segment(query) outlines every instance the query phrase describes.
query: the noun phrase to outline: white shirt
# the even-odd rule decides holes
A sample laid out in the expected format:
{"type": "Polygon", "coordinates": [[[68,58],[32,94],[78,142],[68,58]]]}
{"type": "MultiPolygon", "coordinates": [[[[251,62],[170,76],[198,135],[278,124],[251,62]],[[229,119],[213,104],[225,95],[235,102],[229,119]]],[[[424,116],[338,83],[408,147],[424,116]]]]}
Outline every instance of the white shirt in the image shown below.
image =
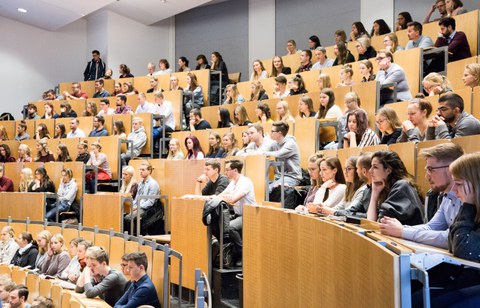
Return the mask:
{"type": "Polygon", "coordinates": [[[70,131],[67,135],[67,138],[84,138],[86,137],[85,133],[80,129],[78,127],[75,131],[75,132],[70,131]]]}
{"type": "Polygon", "coordinates": [[[164,123],[168,126],[174,130],[175,130],[175,119],[174,117],[172,104],[170,101],[166,101],[164,100],[162,104],[163,105],[156,105],[153,112],[156,114],[159,114],[165,116],[165,118],[164,123]]]}
{"type": "Polygon", "coordinates": [[[153,113],[155,109],[155,105],[146,101],[145,102],[142,107],[142,105],[138,105],[136,109],[135,113],[139,114],[140,113],[153,113]]]}
{"type": "Polygon", "coordinates": [[[252,181],[248,178],[242,175],[241,174],[237,182],[231,181],[227,188],[222,192],[222,196],[227,194],[232,195],[236,195],[240,193],[246,194],[245,196],[239,200],[234,204],[234,210],[237,215],[243,215],[243,208],[244,204],[256,204],[255,196],[254,191],[254,187],[252,181]]]}
{"type": "Polygon", "coordinates": [[[100,116],[110,115],[115,113],[115,110],[112,108],[108,108],[107,111],[106,115],[104,111],[105,110],[100,110],[97,115],[100,116]]]}

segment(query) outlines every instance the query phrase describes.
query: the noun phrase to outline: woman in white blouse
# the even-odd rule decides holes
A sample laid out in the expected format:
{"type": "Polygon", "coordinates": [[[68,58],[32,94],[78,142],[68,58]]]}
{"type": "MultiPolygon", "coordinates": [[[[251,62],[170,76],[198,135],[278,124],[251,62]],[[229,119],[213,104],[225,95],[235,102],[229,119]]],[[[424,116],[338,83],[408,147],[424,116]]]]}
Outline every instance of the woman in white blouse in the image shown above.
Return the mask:
{"type": "Polygon", "coordinates": [[[2,229],[1,233],[0,248],[0,263],[10,264],[12,259],[19,248],[19,245],[16,243],[14,229],[10,226],[6,226],[2,229]]]}
{"type": "Polygon", "coordinates": [[[264,67],[263,63],[259,60],[258,59],[253,62],[253,72],[251,76],[250,81],[259,80],[263,79],[268,78],[268,74],[264,67]]]}

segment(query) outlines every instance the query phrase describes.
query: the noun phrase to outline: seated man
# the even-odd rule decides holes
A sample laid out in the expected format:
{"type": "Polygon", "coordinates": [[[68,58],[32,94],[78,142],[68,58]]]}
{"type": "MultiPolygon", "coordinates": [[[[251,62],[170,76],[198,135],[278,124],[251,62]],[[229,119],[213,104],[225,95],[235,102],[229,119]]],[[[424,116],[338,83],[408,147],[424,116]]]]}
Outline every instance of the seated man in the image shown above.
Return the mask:
{"type": "Polygon", "coordinates": [[[464,102],[461,96],[455,94],[447,94],[440,97],[438,102],[437,115],[430,120],[428,125],[426,138],[427,140],[442,139],[450,139],[458,137],[479,134],[480,132],[480,121],[471,115],[464,111],[464,102]]]}
{"type": "Polygon", "coordinates": [[[243,216],[243,206],[246,204],[256,204],[253,182],[241,173],[243,168],[243,163],[239,160],[229,160],[225,162],[225,172],[230,181],[231,181],[227,188],[217,196],[233,206],[234,216],[230,221],[229,226],[229,234],[234,246],[234,256],[236,260],[236,266],[241,266],[242,250],[243,245],[241,235],[243,223],[242,214],[243,216]]]}
{"type": "Polygon", "coordinates": [[[207,200],[212,198],[213,196],[218,195],[224,191],[230,182],[228,178],[224,175],[220,174],[221,168],[221,164],[219,160],[215,159],[208,159],[205,163],[204,173],[199,176],[196,181],[195,191],[195,195],[186,195],[181,198],[199,198],[207,200]],[[201,184],[206,184],[202,190],[201,188],[201,184]]]}
{"type": "Polygon", "coordinates": [[[113,114],[115,114],[115,110],[113,108],[109,108],[110,106],[110,101],[107,99],[101,99],[100,102],[100,110],[97,115],[102,116],[113,114]]]}
{"type": "Polygon", "coordinates": [[[7,307],[14,308],[23,308],[30,307],[30,306],[27,302],[29,291],[27,287],[24,285],[20,284],[15,286],[13,290],[9,292],[8,299],[9,297],[9,306],[7,307]]]}
{"type": "Polygon", "coordinates": [[[31,139],[27,132],[27,126],[26,121],[22,120],[17,126],[17,134],[14,138],[14,140],[19,141],[31,139]]]}
{"type": "MultiPolygon", "coordinates": [[[[271,137],[275,142],[270,150],[263,152],[266,156],[272,156],[281,161],[284,161],[284,184],[288,186],[298,186],[302,178],[302,173],[300,165],[300,154],[298,146],[294,137],[290,135],[287,135],[289,130],[289,124],[282,121],[278,121],[273,123],[271,131],[271,137]]],[[[280,174],[281,168],[277,166],[275,174],[275,180],[269,184],[269,191],[271,192],[273,188],[281,184],[280,174]]]]}
{"type": "Polygon", "coordinates": [[[4,169],[3,165],[0,165],[0,192],[14,192],[14,185],[12,180],[4,175],[4,169]]]}
{"type": "Polygon", "coordinates": [[[77,82],[76,82],[72,84],[72,93],[69,93],[66,91],[63,92],[63,95],[66,100],[70,100],[70,99],[74,100],[81,99],[88,99],[88,96],[85,91],[84,93],[81,89],[81,84],[77,82]]]}
{"type": "Polygon", "coordinates": [[[436,0],[435,4],[431,7],[426,16],[424,19],[423,24],[439,20],[441,18],[447,17],[447,13],[448,14],[446,9],[445,0],[436,0]],[[435,11],[437,8],[440,15],[440,18],[435,18],[437,19],[430,20],[432,15],[435,11]]]}
{"type": "Polygon", "coordinates": [[[448,142],[430,148],[424,149],[419,154],[426,159],[426,171],[425,178],[429,182],[431,189],[427,194],[426,203],[426,211],[429,219],[428,223],[414,226],[403,225],[396,219],[388,217],[382,218],[379,225],[382,233],[388,235],[394,236],[421,243],[447,249],[448,247],[448,241],[449,227],[454,221],[462,205],[461,201],[452,190],[454,183],[452,176],[448,167],[451,163],[464,154],[463,148],[455,143],[448,142]]]}
{"type": "Polygon", "coordinates": [[[95,137],[108,136],[108,132],[106,128],[104,126],[105,120],[103,116],[99,115],[93,117],[93,130],[89,133],[89,137],[95,137]]]}
{"type": "Polygon", "coordinates": [[[211,127],[210,123],[202,118],[202,115],[200,109],[196,108],[195,108],[191,110],[190,115],[190,119],[189,123],[190,127],[190,131],[201,130],[207,129],[211,129],[211,127]]]}
{"type": "Polygon", "coordinates": [[[126,165],[130,159],[134,158],[139,156],[141,152],[147,141],[147,136],[145,130],[143,126],[143,120],[137,116],[132,119],[132,132],[127,136],[127,140],[133,141],[133,147],[129,144],[127,148],[127,152],[121,154],[122,165],[126,165]]]}
{"type": "Polygon", "coordinates": [[[287,80],[285,76],[279,76],[275,77],[275,83],[273,96],[277,98],[284,98],[290,95],[290,91],[291,90],[287,89],[287,80]]]}
{"type": "Polygon", "coordinates": [[[137,99],[138,101],[138,105],[136,109],[135,113],[139,114],[140,113],[153,113],[155,108],[155,106],[151,103],[146,100],[146,95],[144,92],[140,92],[137,99]]]}
{"type": "Polygon", "coordinates": [[[434,44],[431,38],[427,36],[422,36],[423,26],[419,23],[415,21],[407,23],[407,35],[409,39],[409,41],[406,46],[405,49],[406,50],[414,48],[426,48],[433,47],[434,44]]]}
{"type": "Polygon", "coordinates": [[[116,97],[116,105],[117,107],[114,112],[116,114],[133,114],[132,108],[131,107],[127,105],[127,96],[124,94],[118,94],[116,97]]]}
{"type": "Polygon", "coordinates": [[[134,200],[132,204],[132,208],[131,213],[127,214],[124,218],[124,230],[130,232],[130,222],[133,218],[134,223],[136,220],[138,210],[140,216],[143,218],[142,222],[145,218],[141,215],[154,206],[157,199],[139,199],[139,197],[144,196],[153,196],[160,195],[160,191],[158,183],[151,176],[153,169],[152,165],[147,161],[142,161],[139,169],[141,180],[139,184],[138,183],[137,193],[134,200]]]}
{"type": "Polygon", "coordinates": [[[87,249],[86,254],[86,260],[87,266],[83,271],[79,277],[76,284],[75,292],[80,293],[85,293],[86,298],[93,298],[98,296],[112,306],[123,296],[127,280],[122,273],[109,267],[109,259],[105,250],[98,246],[94,246],[87,249]]]}
{"type": "Polygon", "coordinates": [[[242,150],[238,151],[236,155],[240,156],[248,154],[260,154],[273,149],[274,143],[268,136],[264,136],[264,130],[262,125],[258,124],[253,124],[248,128],[247,132],[249,136],[250,142],[247,147],[242,150]]]}
{"type": "MultiPolygon", "coordinates": [[[[392,53],[386,50],[380,50],[377,54],[376,60],[378,64],[379,70],[375,78],[375,80],[380,82],[381,85],[386,85],[396,83],[395,88],[397,92],[397,100],[407,100],[412,99],[411,93],[409,87],[404,70],[398,64],[394,63],[394,58],[392,53]]],[[[380,94],[380,105],[388,104],[393,102],[393,91],[388,88],[382,88],[380,94]]]]}
{"type": "Polygon", "coordinates": [[[76,118],[71,120],[70,121],[70,127],[71,131],[67,134],[67,138],[85,138],[86,136],[84,132],[80,129],[78,128],[79,122],[78,118],[76,118]]]}
{"type": "Polygon", "coordinates": [[[153,133],[155,153],[159,153],[159,141],[161,137],[162,139],[164,132],[166,137],[167,135],[175,130],[175,121],[172,104],[170,101],[165,101],[162,91],[157,91],[154,93],[155,107],[153,113],[164,117],[163,122],[163,126],[160,118],[155,118],[155,125],[153,128],[153,133]]]}
{"type": "Polygon", "coordinates": [[[316,48],[314,52],[316,56],[317,60],[317,62],[313,65],[311,69],[314,70],[319,70],[333,66],[334,60],[329,58],[327,58],[327,52],[325,48],[320,46],[316,48]]]}
{"type": "Polygon", "coordinates": [[[437,39],[435,43],[435,47],[448,46],[449,62],[463,59],[471,57],[470,47],[465,33],[460,31],[456,31],[456,22],[454,18],[450,17],[446,17],[439,20],[440,31],[438,35],[437,39]]]}
{"type": "Polygon", "coordinates": [[[311,60],[312,56],[312,52],[309,50],[302,50],[300,54],[300,66],[296,71],[296,73],[302,73],[300,72],[310,71],[311,67],[312,69],[312,64],[311,60]]]}
{"type": "Polygon", "coordinates": [[[95,93],[93,94],[93,98],[102,98],[110,96],[110,93],[106,90],[104,88],[104,80],[103,78],[95,81],[94,85],[95,89],[95,93]]]}
{"type": "Polygon", "coordinates": [[[144,305],[149,305],[157,308],[161,307],[154,284],[153,283],[146,273],[148,266],[148,262],[146,254],[143,252],[132,252],[125,257],[128,262],[128,268],[132,282],[129,287],[115,305],[114,308],[138,307],[144,305]]]}
{"type": "Polygon", "coordinates": [[[26,119],[39,119],[42,117],[37,113],[38,111],[37,106],[31,103],[27,105],[27,112],[26,119]]]}

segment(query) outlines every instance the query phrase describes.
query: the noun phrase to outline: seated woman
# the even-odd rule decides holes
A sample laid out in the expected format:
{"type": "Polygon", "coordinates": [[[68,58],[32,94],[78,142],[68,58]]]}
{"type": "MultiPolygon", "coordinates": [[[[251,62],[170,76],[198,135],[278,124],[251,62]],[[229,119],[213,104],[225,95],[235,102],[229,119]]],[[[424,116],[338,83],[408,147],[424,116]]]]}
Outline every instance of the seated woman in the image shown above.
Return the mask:
{"type": "Polygon", "coordinates": [[[337,85],[338,86],[351,86],[355,84],[355,82],[353,79],[353,70],[351,66],[352,65],[346,64],[341,68],[339,73],[340,81],[337,85]]]}
{"type": "Polygon", "coordinates": [[[333,66],[339,65],[343,65],[348,63],[355,62],[355,59],[351,53],[347,48],[346,43],[342,41],[338,41],[334,46],[334,53],[336,57],[335,62],[334,60],[333,66]]]}
{"type": "Polygon", "coordinates": [[[371,42],[369,38],[363,37],[356,39],[356,46],[358,53],[358,61],[365,60],[376,57],[376,50],[371,46],[371,42]]]}
{"type": "Polygon", "coordinates": [[[76,195],[78,190],[78,186],[73,177],[73,171],[69,168],[61,170],[61,178],[57,193],[58,198],[57,202],[51,205],[47,205],[45,217],[48,221],[56,221],[57,210],[59,214],[60,213],[67,211],[75,200],[76,195]]]}
{"type": "Polygon", "coordinates": [[[37,154],[35,160],[35,162],[46,162],[55,161],[53,154],[51,153],[45,140],[41,139],[42,140],[37,140],[36,144],[37,154]]]}
{"type": "Polygon", "coordinates": [[[0,142],[3,141],[8,141],[9,139],[8,134],[5,127],[6,126],[0,125],[0,142]]]}
{"type": "Polygon", "coordinates": [[[127,137],[125,128],[122,120],[116,120],[118,121],[114,121],[113,131],[114,133],[113,135],[117,136],[121,139],[126,139],[127,137]]]}
{"type": "Polygon", "coordinates": [[[387,34],[391,32],[391,30],[387,23],[386,23],[384,19],[379,19],[374,21],[370,35],[372,37],[377,36],[381,36],[387,34]]]}
{"type": "Polygon", "coordinates": [[[390,33],[386,35],[385,36],[383,41],[384,47],[385,49],[393,54],[395,52],[404,50],[404,48],[398,45],[398,38],[396,34],[394,33],[390,33]]]}
{"type": "Polygon", "coordinates": [[[352,24],[352,30],[350,33],[350,41],[355,41],[363,37],[369,38],[369,35],[362,22],[358,21],[352,24]]]}
{"type": "Polygon", "coordinates": [[[28,188],[33,181],[34,179],[32,170],[29,168],[24,168],[21,170],[20,177],[20,182],[18,188],[18,192],[28,192],[28,188]]]}
{"type": "Polygon", "coordinates": [[[50,245],[51,237],[52,239],[52,234],[47,230],[43,230],[37,234],[36,242],[38,246],[38,254],[36,258],[35,264],[35,268],[39,269],[40,270],[47,256],[47,251],[50,245]]]}
{"type": "Polygon", "coordinates": [[[315,200],[315,197],[322,183],[320,173],[320,164],[323,159],[323,155],[321,152],[317,152],[317,153],[309,157],[308,162],[307,169],[310,177],[311,185],[308,191],[304,201],[304,205],[298,205],[296,208],[297,211],[307,211],[307,205],[315,200]]]}
{"type": "Polygon", "coordinates": [[[473,63],[466,65],[463,75],[462,80],[465,86],[473,88],[477,86],[480,86],[480,64],[476,63],[473,63]]]}
{"type": "Polygon", "coordinates": [[[374,81],[376,76],[373,72],[373,65],[371,61],[369,60],[362,60],[361,62],[360,60],[359,69],[361,76],[362,74],[362,78],[361,82],[363,82],[374,81]]]}
{"type": "Polygon", "coordinates": [[[348,133],[347,121],[347,117],[349,113],[350,112],[359,109],[361,104],[360,99],[357,93],[355,92],[347,92],[344,97],[344,104],[346,108],[344,113],[339,119],[340,123],[341,135],[343,136],[347,133],[348,133]]]}
{"type": "Polygon", "coordinates": [[[458,0],[452,0],[450,1],[445,1],[445,7],[447,12],[447,16],[450,17],[451,17],[466,13],[469,11],[463,7],[463,5],[462,1],[458,0]]]}
{"type": "Polygon", "coordinates": [[[216,132],[212,131],[209,134],[209,139],[208,137],[209,145],[209,149],[206,155],[205,154],[205,158],[222,158],[224,154],[224,150],[222,146],[222,139],[220,135],[216,132]]]}
{"type": "Polygon", "coordinates": [[[198,55],[196,59],[197,61],[197,65],[195,69],[198,70],[205,69],[209,69],[211,68],[205,55],[201,54],[199,55],[198,55]]]}
{"type": "Polygon", "coordinates": [[[77,117],[77,113],[73,110],[71,105],[67,102],[65,102],[60,104],[60,113],[59,118],[71,118],[71,117],[75,118],[77,117]]]}
{"type": "Polygon", "coordinates": [[[125,64],[120,64],[119,69],[119,74],[120,74],[119,78],[129,78],[134,77],[134,75],[130,73],[130,68],[125,64]]]}
{"type": "Polygon", "coordinates": [[[301,75],[299,74],[298,74],[293,78],[292,83],[290,89],[290,95],[304,94],[308,92],[305,87],[304,81],[301,75]]]}
{"type": "Polygon", "coordinates": [[[330,76],[326,73],[320,73],[317,79],[317,83],[319,91],[323,90],[323,88],[331,88],[332,86],[330,76]]]}
{"type": "Polygon", "coordinates": [[[131,166],[127,166],[129,165],[123,167],[122,172],[122,184],[119,193],[124,194],[131,194],[132,198],[134,199],[136,195],[137,191],[138,185],[135,178],[135,169],[131,166]]]}
{"type": "Polygon", "coordinates": [[[314,112],[313,101],[309,96],[304,95],[299,98],[298,105],[298,114],[296,118],[298,119],[305,118],[313,117],[317,116],[315,110],[314,112]]]}
{"type": "Polygon", "coordinates": [[[78,251],[78,244],[85,239],[81,237],[77,237],[70,240],[69,252],[71,259],[69,263],[63,272],[59,275],[57,275],[57,278],[67,281],[71,283],[76,283],[81,273],[81,266],[77,255],[78,251]]]}
{"type": "Polygon", "coordinates": [[[233,156],[235,156],[238,151],[237,145],[237,141],[234,134],[232,133],[225,133],[223,137],[222,142],[224,153],[222,157],[233,156]]]}
{"type": "Polygon", "coordinates": [[[47,254],[46,258],[40,270],[41,273],[47,275],[55,277],[60,276],[64,270],[68,265],[70,261],[70,257],[64,246],[64,239],[62,234],[58,233],[52,236],[50,244],[46,254],[47,254]]]}
{"type": "Polygon", "coordinates": [[[184,91],[184,95],[189,97],[184,102],[184,112],[188,119],[191,110],[195,108],[201,108],[203,105],[203,98],[204,100],[203,94],[202,87],[198,85],[198,81],[196,75],[192,72],[187,73],[186,81],[187,85],[184,91]]]}
{"type": "Polygon", "coordinates": [[[253,72],[250,78],[250,81],[257,81],[259,80],[268,78],[268,74],[262,62],[262,61],[257,59],[253,61],[253,72]]]}
{"type": "Polygon", "coordinates": [[[396,152],[389,151],[378,151],[373,154],[370,172],[372,179],[372,189],[370,203],[367,212],[367,218],[375,222],[385,216],[398,219],[402,224],[415,225],[423,223],[423,204],[420,198],[419,189],[413,178],[408,172],[404,164],[396,152]]]}
{"type": "Polygon", "coordinates": [[[394,109],[387,107],[383,107],[378,110],[376,117],[376,123],[379,130],[382,136],[380,144],[386,144],[388,145],[396,143],[402,131],[402,125],[394,109]]]}
{"type": "Polygon", "coordinates": [[[128,95],[134,95],[139,93],[138,90],[135,89],[132,82],[128,81],[126,82],[124,82],[122,89],[123,90],[123,94],[128,95]]]}
{"type": "MultiPolygon", "coordinates": [[[[97,115],[98,113],[98,111],[96,103],[94,102],[89,101],[86,105],[86,109],[82,112],[82,116],[90,116],[92,117],[97,115]]],[[[126,82],[124,85],[127,84],[126,82]]]]}
{"type": "Polygon", "coordinates": [[[19,248],[19,246],[15,240],[15,234],[14,229],[10,226],[6,226],[1,230],[0,251],[0,263],[5,264],[10,264],[17,251],[19,248]]]}
{"type": "Polygon", "coordinates": [[[112,79],[113,71],[111,68],[108,68],[105,72],[105,74],[103,78],[106,79],[112,79]]]}
{"type": "Polygon", "coordinates": [[[59,115],[54,109],[54,107],[52,103],[50,102],[46,102],[44,106],[45,112],[43,116],[42,115],[42,119],[55,119],[59,117],[59,115]]]}
{"type": "Polygon", "coordinates": [[[281,121],[293,123],[295,122],[295,120],[290,111],[289,108],[288,102],[282,100],[277,103],[276,108],[277,115],[278,121],[281,121]]]}
{"type": "Polygon", "coordinates": [[[185,142],[185,146],[187,149],[187,154],[186,158],[187,160],[194,159],[204,159],[205,156],[199,141],[197,137],[192,135],[193,136],[186,137],[185,142]]]}
{"type": "Polygon", "coordinates": [[[245,107],[240,105],[241,106],[236,106],[234,110],[234,119],[233,119],[235,127],[236,126],[244,126],[248,125],[252,123],[249,118],[245,107]]]}
{"type": "Polygon", "coordinates": [[[44,123],[40,123],[37,127],[37,130],[34,138],[37,140],[47,139],[51,139],[48,128],[47,127],[44,123]]]}
{"type": "Polygon", "coordinates": [[[344,148],[355,147],[362,147],[374,145],[378,145],[380,143],[380,139],[378,137],[368,126],[368,120],[366,112],[362,109],[359,109],[351,111],[347,114],[347,123],[346,130],[349,132],[344,135],[344,148]]]}
{"type": "MultiPolygon", "coordinates": [[[[150,84],[151,88],[150,88],[145,92],[148,93],[153,93],[157,91],[159,91],[163,92],[163,90],[160,86],[159,81],[158,83],[158,78],[155,76],[151,76],[150,79],[150,84]]],[[[177,81],[177,87],[178,85],[178,77],[174,76],[171,77],[175,77],[177,81]]]]}
{"type": "Polygon", "coordinates": [[[285,67],[283,63],[283,59],[279,56],[275,56],[272,60],[272,72],[270,76],[271,77],[276,77],[280,75],[287,75],[291,74],[291,68],[289,67],[285,67]]]}
{"type": "Polygon", "coordinates": [[[263,88],[263,85],[258,81],[252,81],[251,84],[251,88],[250,101],[259,101],[264,100],[269,98],[266,92],[263,88]]]}
{"type": "Polygon", "coordinates": [[[169,143],[169,149],[167,159],[170,160],[181,160],[185,159],[184,153],[182,152],[180,143],[178,139],[174,138],[172,138],[169,143]]]}
{"type": "Polygon", "coordinates": [[[119,94],[123,94],[122,85],[122,83],[120,82],[115,82],[114,87],[114,92],[113,90],[112,96],[115,96],[119,94]]]}
{"type": "Polygon", "coordinates": [[[257,105],[255,109],[255,114],[257,115],[258,119],[258,122],[257,120],[256,124],[269,123],[273,123],[273,121],[271,118],[271,113],[270,108],[268,105],[261,102],[260,101],[257,105]]]}
{"type": "Polygon", "coordinates": [[[18,148],[18,157],[17,162],[30,162],[32,161],[31,152],[30,148],[25,144],[20,144],[18,148]]]}
{"type": "Polygon", "coordinates": [[[247,130],[242,132],[242,137],[241,139],[242,145],[237,154],[242,152],[245,153],[245,148],[249,145],[250,141],[249,135],[247,130]]]}
{"type": "Polygon", "coordinates": [[[395,25],[395,31],[398,31],[407,29],[408,25],[408,23],[413,21],[413,20],[409,12],[400,12],[398,15],[396,24],[395,25]]]}
{"type": "Polygon", "coordinates": [[[320,107],[318,112],[316,116],[318,120],[319,119],[333,119],[337,120],[344,115],[343,114],[339,106],[335,104],[335,98],[333,90],[329,88],[324,88],[320,94],[320,107]]]}
{"type": "Polygon", "coordinates": [[[30,185],[28,189],[28,192],[46,192],[55,193],[55,186],[54,184],[50,179],[45,168],[44,167],[40,167],[35,170],[35,178],[30,185]]]}
{"type": "Polygon", "coordinates": [[[172,73],[172,68],[171,70],[170,65],[167,59],[162,58],[162,59],[159,60],[159,71],[158,71],[154,73],[155,75],[170,74],[172,73]]]}
{"type": "Polygon", "coordinates": [[[55,161],[62,162],[71,162],[72,160],[69,153],[68,148],[65,144],[59,144],[57,147],[57,160],[55,161]]]}
{"type": "Polygon", "coordinates": [[[178,60],[178,72],[189,72],[191,69],[188,67],[189,63],[188,59],[187,58],[182,56],[178,60]]]}
{"type": "Polygon", "coordinates": [[[79,162],[83,162],[85,165],[90,159],[90,153],[88,153],[88,141],[86,140],[84,140],[80,142],[77,147],[78,154],[75,160],[75,161],[79,162]]]}
{"type": "Polygon", "coordinates": [[[345,194],[346,186],[345,179],[340,162],[337,157],[329,157],[331,158],[322,159],[320,163],[320,175],[323,183],[318,190],[312,203],[307,203],[307,208],[303,207],[297,208],[302,211],[320,212],[323,207],[332,207],[338,204],[343,198],[345,194]]]}
{"type": "Polygon", "coordinates": [[[10,147],[6,144],[1,144],[0,147],[0,162],[14,162],[16,161],[15,157],[11,156],[11,152],[10,147]]]}
{"type": "Polygon", "coordinates": [[[54,139],[58,139],[65,138],[67,137],[65,125],[62,123],[57,123],[55,126],[55,130],[54,139]]]}
{"type": "Polygon", "coordinates": [[[245,102],[245,100],[241,94],[240,95],[237,86],[234,84],[230,84],[226,86],[226,98],[223,104],[239,104],[245,102]]]}
{"type": "Polygon", "coordinates": [[[18,236],[17,243],[19,247],[12,259],[11,262],[12,265],[20,267],[27,267],[30,269],[35,269],[35,261],[38,254],[38,250],[35,242],[32,237],[31,233],[24,231],[26,232],[21,232],[18,236]]]}
{"type": "Polygon", "coordinates": [[[400,137],[398,137],[397,142],[405,142],[410,141],[417,142],[426,140],[426,133],[428,126],[428,119],[433,110],[431,104],[427,100],[423,99],[418,99],[416,98],[409,102],[407,109],[408,120],[404,121],[402,124],[402,131],[400,137]]]}
{"type": "Polygon", "coordinates": [[[425,94],[429,96],[440,95],[445,93],[452,92],[452,90],[450,82],[445,76],[434,72],[435,73],[430,73],[426,76],[424,78],[422,82],[425,94]]]}
{"type": "Polygon", "coordinates": [[[366,184],[361,181],[356,170],[357,156],[352,156],[346,159],[344,171],[346,182],[346,188],[344,197],[341,202],[337,204],[333,207],[321,207],[320,212],[327,215],[334,215],[335,211],[342,210],[349,208],[352,202],[362,200],[364,191],[367,187],[366,184]]]}
{"type": "MultiPolygon", "coordinates": [[[[172,75],[170,78],[170,85],[169,89],[170,91],[174,91],[183,90],[183,88],[179,86],[179,81],[177,76],[176,75],[172,75]]],[[[157,89],[153,89],[152,93],[156,92],[157,91],[162,89],[158,88],[157,89]]],[[[147,91],[147,93],[151,93],[149,92],[147,91]]]]}
{"type": "Polygon", "coordinates": [[[211,90],[210,97],[211,105],[216,105],[221,103],[219,99],[219,95],[224,88],[228,83],[228,70],[222,56],[219,52],[215,51],[211,53],[211,71],[215,71],[220,72],[220,77],[216,74],[210,74],[210,92],[211,90]],[[220,79],[222,84],[221,89],[220,88],[220,79]]]}
{"type": "MultiPolygon", "coordinates": [[[[97,177],[98,180],[111,180],[111,172],[110,170],[107,156],[101,152],[102,147],[100,143],[94,142],[90,147],[91,152],[90,153],[90,158],[86,165],[89,166],[94,166],[98,168],[98,172],[97,177]]],[[[88,171],[86,175],[86,181],[87,186],[90,190],[92,192],[96,191],[94,186],[94,178],[95,174],[94,171],[88,171]]]]}
{"type": "Polygon", "coordinates": [[[219,120],[217,126],[217,128],[221,128],[232,127],[233,125],[233,124],[230,119],[230,114],[227,108],[219,108],[218,115],[219,120]]]}

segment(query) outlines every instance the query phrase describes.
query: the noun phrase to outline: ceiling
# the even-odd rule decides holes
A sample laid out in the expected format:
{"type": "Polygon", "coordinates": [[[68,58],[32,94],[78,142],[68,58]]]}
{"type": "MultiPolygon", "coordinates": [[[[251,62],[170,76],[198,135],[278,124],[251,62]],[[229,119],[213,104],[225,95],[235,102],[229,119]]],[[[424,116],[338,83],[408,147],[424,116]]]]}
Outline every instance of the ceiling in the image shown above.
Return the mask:
{"type": "Polygon", "coordinates": [[[0,0],[0,16],[50,31],[55,31],[66,25],[91,14],[107,10],[147,25],[151,25],[157,22],[196,7],[207,4],[222,2],[223,1],[199,0],[0,0]],[[23,8],[27,10],[27,13],[21,13],[16,9],[23,8]]]}

